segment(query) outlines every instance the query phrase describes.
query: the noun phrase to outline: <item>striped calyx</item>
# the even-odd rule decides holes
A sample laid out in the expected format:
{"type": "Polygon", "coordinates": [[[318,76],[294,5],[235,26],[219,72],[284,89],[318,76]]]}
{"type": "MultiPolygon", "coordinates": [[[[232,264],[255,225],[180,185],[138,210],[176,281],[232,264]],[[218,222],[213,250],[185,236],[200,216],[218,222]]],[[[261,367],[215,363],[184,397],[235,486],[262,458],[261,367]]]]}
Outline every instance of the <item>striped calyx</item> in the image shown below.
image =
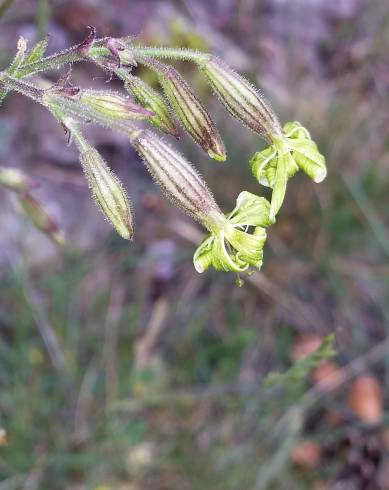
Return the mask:
{"type": "Polygon", "coordinates": [[[66,126],[66,121],[69,120],[91,122],[116,130],[125,132],[134,128],[134,121],[147,119],[155,114],[132,102],[128,99],[115,93],[103,91],[83,91],[70,95],[60,92],[49,90],[44,91],[42,99],[42,104],[50,110],[57,120],[66,126]]]}
{"type": "Polygon", "coordinates": [[[233,116],[239,120],[249,128],[271,142],[271,134],[281,134],[281,127],[276,116],[257,89],[252,86],[249,81],[237,73],[225,63],[213,55],[209,55],[207,58],[203,57],[199,59],[198,64],[199,68],[203,73],[215,93],[221,102],[233,116]]]}
{"type": "Polygon", "coordinates": [[[222,214],[211,192],[206,184],[194,168],[183,156],[162,140],[157,137],[150,130],[142,130],[134,133],[131,139],[131,143],[142,158],[154,179],[160,186],[166,194],[176,205],[184,210],[188,214],[208,228],[212,225],[213,219],[222,214]]]}
{"type": "Polygon", "coordinates": [[[208,154],[213,159],[220,161],[225,161],[226,157],[226,152],[224,144],[214,122],[206,109],[199,100],[188,84],[178,72],[175,68],[153,61],[148,60],[148,65],[157,71],[161,85],[170,104],[182,125],[187,132],[208,154]]]}
{"type": "Polygon", "coordinates": [[[84,90],[74,96],[77,100],[102,116],[110,119],[119,120],[142,120],[153,116],[155,112],[146,109],[117,93],[109,91],[84,90]]]}
{"type": "Polygon", "coordinates": [[[285,196],[287,181],[300,169],[304,171],[314,182],[319,183],[326,177],[327,171],[324,157],[319,151],[316,144],[311,138],[309,133],[298,121],[286,123],[283,129],[283,135],[272,135],[272,145],[259,152],[255,153],[249,163],[253,174],[261,184],[273,188],[270,215],[274,219],[282,204],[285,196]]]}
{"type": "Polygon", "coordinates": [[[86,178],[93,197],[95,201],[107,219],[112,225],[120,236],[125,239],[130,240],[133,235],[133,218],[129,199],[125,190],[121,182],[108,166],[96,149],[91,146],[78,130],[73,128],[73,138],[80,152],[80,161],[86,178]]]}
{"type": "Polygon", "coordinates": [[[262,267],[263,249],[266,239],[266,232],[264,228],[272,223],[269,217],[270,205],[265,198],[244,191],[239,194],[236,205],[233,211],[224,217],[224,221],[212,229],[210,235],[206,237],[197,249],[193,259],[196,270],[201,273],[211,266],[217,270],[239,272],[247,271],[251,267],[258,269],[262,267]]]}
{"type": "Polygon", "coordinates": [[[127,74],[125,78],[125,88],[134,98],[136,102],[146,109],[154,113],[154,115],[149,117],[149,122],[162,132],[166,133],[178,138],[179,136],[178,130],[165,101],[162,95],[161,95],[155,90],[138,77],[130,74],[127,74]]]}

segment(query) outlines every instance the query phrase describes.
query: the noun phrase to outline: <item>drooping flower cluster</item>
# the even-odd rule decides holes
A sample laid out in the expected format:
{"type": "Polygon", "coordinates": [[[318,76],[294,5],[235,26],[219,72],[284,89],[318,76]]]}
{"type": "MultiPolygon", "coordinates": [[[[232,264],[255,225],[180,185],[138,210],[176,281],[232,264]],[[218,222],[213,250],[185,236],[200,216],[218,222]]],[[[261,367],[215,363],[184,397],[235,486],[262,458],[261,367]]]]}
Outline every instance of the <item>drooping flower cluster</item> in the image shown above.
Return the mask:
{"type": "Polygon", "coordinates": [[[282,127],[275,114],[257,89],[220,59],[212,55],[188,50],[139,46],[133,38],[96,38],[95,29],[91,28],[90,33],[83,42],[64,52],[44,58],[47,40],[42,41],[28,52],[25,40],[19,41],[17,54],[9,69],[0,73],[0,102],[10,90],[15,90],[43,104],[56,118],[74,140],[80,152],[80,160],[94,198],[108,220],[123,238],[131,239],[133,231],[133,219],[129,200],[123,186],[96,150],[87,142],[80,129],[81,124],[93,122],[124,133],[143,160],[155,181],[172,201],[205,227],[210,232],[194,253],[194,266],[199,273],[210,267],[224,271],[242,272],[261,268],[267,227],[273,224],[284,200],[288,180],[301,168],[314,182],[321,182],[326,176],[325,160],[307,130],[298,122],[288,122],[282,127]],[[166,59],[194,62],[220,101],[233,116],[265,140],[268,146],[254,155],[249,162],[253,174],[260,184],[272,188],[271,202],[245,191],[239,194],[233,212],[223,215],[208,187],[195,169],[187,160],[156,134],[139,126],[139,120],[148,123],[169,136],[180,137],[177,122],[209,156],[217,161],[226,161],[226,149],[212,117],[187,82],[174,67],[164,63],[166,59]],[[110,80],[114,73],[123,83],[128,96],[105,90],[82,90],[70,84],[69,74],[47,89],[40,88],[21,79],[52,68],[83,60],[91,61],[107,72],[110,80]],[[163,94],[148,85],[131,71],[139,65],[143,65],[156,73],[163,94]]]}

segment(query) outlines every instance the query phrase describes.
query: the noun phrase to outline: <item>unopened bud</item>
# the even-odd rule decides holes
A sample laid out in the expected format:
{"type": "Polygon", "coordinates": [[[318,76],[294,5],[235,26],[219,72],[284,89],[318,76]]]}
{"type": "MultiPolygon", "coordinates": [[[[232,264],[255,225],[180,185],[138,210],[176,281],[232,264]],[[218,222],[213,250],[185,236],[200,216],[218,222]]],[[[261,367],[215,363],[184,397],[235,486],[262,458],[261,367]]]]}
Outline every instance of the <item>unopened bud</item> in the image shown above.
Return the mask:
{"type": "Polygon", "coordinates": [[[178,206],[198,221],[207,226],[211,216],[221,213],[208,187],[191,164],[180,154],[159,138],[150,131],[144,130],[134,135],[131,141],[134,147],[142,158],[153,177],[166,193],[168,197],[178,206]]]}
{"type": "Polygon", "coordinates": [[[189,85],[182,77],[175,68],[165,65],[154,60],[152,61],[148,59],[146,63],[158,73],[160,83],[169,102],[182,125],[188,133],[208,154],[212,158],[218,161],[225,161],[226,157],[226,152],[224,144],[214,122],[206,109],[193,92],[189,85]]]}
{"type": "Polygon", "coordinates": [[[43,91],[42,104],[47,107],[61,124],[68,130],[67,125],[70,120],[81,120],[94,123],[114,129],[125,132],[134,128],[133,121],[146,119],[155,114],[133,103],[129,100],[121,96],[111,92],[81,91],[68,94],[61,89],[57,90],[48,89],[43,91]]]}
{"type": "Polygon", "coordinates": [[[257,89],[252,86],[249,81],[237,73],[225,63],[215,56],[209,55],[208,58],[203,57],[199,58],[198,65],[221,102],[233,116],[255,132],[261,135],[271,142],[271,135],[276,134],[281,134],[281,127],[276,116],[257,89]]]}
{"type": "Polygon", "coordinates": [[[47,235],[58,245],[64,245],[64,235],[57,222],[40,201],[39,201],[28,192],[23,192],[18,194],[18,199],[25,214],[38,229],[47,235]]]}
{"type": "Polygon", "coordinates": [[[104,160],[95,148],[94,149],[78,131],[74,131],[73,136],[74,140],[78,147],[80,152],[80,161],[86,178],[93,197],[95,201],[107,219],[123,239],[131,240],[133,233],[133,220],[130,203],[126,192],[121,182],[118,178],[109,168],[104,160]]]}
{"type": "Polygon", "coordinates": [[[144,82],[139,78],[128,73],[125,79],[125,89],[134,97],[135,101],[148,110],[152,111],[155,114],[149,118],[149,122],[161,131],[178,138],[178,130],[163,97],[155,90],[144,82]]]}
{"type": "Polygon", "coordinates": [[[0,185],[1,185],[11,190],[20,192],[24,192],[36,186],[36,183],[28,176],[20,170],[16,168],[0,167],[0,185]]]}
{"type": "Polygon", "coordinates": [[[146,109],[134,103],[133,102],[117,93],[108,91],[82,90],[75,97],[83,104],[84,104],[92,110],[104,117],[115,120],[140,120],[148,118],[154,115],[154,112],[146,109]]]}

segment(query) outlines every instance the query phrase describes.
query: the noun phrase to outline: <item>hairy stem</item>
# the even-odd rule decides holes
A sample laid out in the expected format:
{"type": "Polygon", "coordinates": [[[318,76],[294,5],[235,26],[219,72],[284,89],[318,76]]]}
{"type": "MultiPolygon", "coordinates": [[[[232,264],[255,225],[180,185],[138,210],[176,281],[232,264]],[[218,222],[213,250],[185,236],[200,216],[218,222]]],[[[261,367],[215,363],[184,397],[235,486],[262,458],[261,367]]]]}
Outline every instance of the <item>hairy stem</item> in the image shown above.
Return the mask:
{"type": "Polygon", "coordinates": [[[163,59],[169,59],[183,61],[189,61],[196,62],[205,61],[209,57],[208,53],[201,52],[188,49],[161,47],[152,47],[134,46],[130,43],[126,44],[137,53],[141,55],[163,59]]]}
{"type": "Polygon", "coordinates": [[[46,57],[39,61],[21,66],[18,70],[17,75],[18,78],[21,78],[35,74],[40,72],[58,68],[66,64],[84,60],[84,55],[76,48],[78,47],[73,47],[65,51],[46,57]]]}
{"type": "Polygon", "coordinates": [[[36,86],[18,79],[14,77],[9,75],[5,72],[0,73],[0,85],[3,90],[8,91],[16,91],[42,104],[42,99],[44,94],[44,90],[37,87],[36,86]]]}

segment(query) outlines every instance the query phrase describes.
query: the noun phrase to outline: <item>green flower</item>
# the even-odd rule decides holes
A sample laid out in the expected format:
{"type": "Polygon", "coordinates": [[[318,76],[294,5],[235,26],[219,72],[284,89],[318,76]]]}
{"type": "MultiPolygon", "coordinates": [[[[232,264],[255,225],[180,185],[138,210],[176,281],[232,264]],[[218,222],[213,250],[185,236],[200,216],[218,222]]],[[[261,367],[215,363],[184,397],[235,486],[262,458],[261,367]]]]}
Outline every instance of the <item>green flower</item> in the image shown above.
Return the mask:
{"type": "Polygon", "coordinates": [[[264,227],[273,223],[269,217],[270,205],[265,198],[244,191],[239,194],[235,208],[214,226],[211,227],[211,233],[198,247],[194,255],[194,265],[197,271],[201,273],[211,266],[217,270],[239,272],[247,271],[251,267],[258,269],[262,267],[263,247],[266,240],[266,232],[264,227]]]}
{"type": "Polygon", "coordinates": [[[311,138],[309,132],[298,122],[288,122],[283,129],[283,135],[274,135],[271,137],[273,144],[261,151],[256,153],[249,162],[253,174],[261,184],[272,188],[273,190],[270,213],[271,218],[274,219],[283,202],[286,190],[287,181],[291,177],[300,169],[304,171],[314,182],[319,183],[326,177],[327,171],[324,157],[319,151],[316,144],[311,138]]]}
{"type": "Polygon", "coordinates": [[[223,214],[206,184],[190,163],[171,147],[148,130],[140,130],[131,135],[130,139],[132,144],[142,158],[157,184],[161,186],[167,197],[185,212],[203,225],[210,233],[196,250],[193,261],[196,269],[199,273],[203,272],[211,266],[218,270],[240,272],[246,271],[250,266],[258,269],[262,266],[263,248],[266,238],[265,227],[273,223],[269,216],[270,204],[265,198],[254,195],[246,191],[240,193],[237,200],[236,207],[227,215],[223,214]]]}

